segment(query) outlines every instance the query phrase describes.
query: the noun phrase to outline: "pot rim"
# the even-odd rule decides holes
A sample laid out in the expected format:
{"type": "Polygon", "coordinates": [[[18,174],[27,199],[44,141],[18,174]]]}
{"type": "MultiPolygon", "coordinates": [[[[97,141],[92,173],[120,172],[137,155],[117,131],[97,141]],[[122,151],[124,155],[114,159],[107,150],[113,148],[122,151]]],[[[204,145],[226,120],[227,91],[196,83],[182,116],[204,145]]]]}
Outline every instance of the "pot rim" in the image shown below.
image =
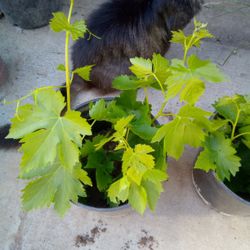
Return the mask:
{"type": "Polygon", "coordinates": [[[79,207],[84,208],[88,210],[98,212],[102,212],[106,213],[113,212],[122,211],[127,209],[131,207],[130,206],[129,203],[128,203],[115,207],[100,208],[89,205],[84,204],[79,202],[75,203],[72,203],[75,205],[79,207]]]}
{"type": "Polygon", "coordinates": [[[215,179],[216,181],[220,186],[221,187],[230,195],[234,197],[236,199],[249,206],[250,206],[250,201],[245,200],[245,199],[238,195],[234,192],[221,181],[216,178],[216,176],[215,171],[211,171],[211,173],[215,179]]]}

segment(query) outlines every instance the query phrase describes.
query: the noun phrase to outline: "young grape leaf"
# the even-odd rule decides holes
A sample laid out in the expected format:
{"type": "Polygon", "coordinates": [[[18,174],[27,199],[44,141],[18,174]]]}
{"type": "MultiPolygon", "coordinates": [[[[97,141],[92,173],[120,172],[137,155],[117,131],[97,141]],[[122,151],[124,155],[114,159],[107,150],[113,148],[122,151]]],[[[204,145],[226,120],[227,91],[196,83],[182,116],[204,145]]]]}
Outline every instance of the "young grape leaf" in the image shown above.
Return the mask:
{"type": "Polygon", "coordinates": [[[176,158],[174,159],[179,159],[183,152],[185,145],[189,145],[195,147],[200,147],[205,138],[206,132],[204,131],[204,127],[206,124],[209,128],[209,121],[206,117],[210,115],[211,113],[195,107],[188,105],[184,105],[180,110],[175,119],[159,128],[152,140],[154,142],[161,141],[164,137],[164,147],[169,156],[176,158]]]}
{"type": "Polygon", "coordinates": [[[193,105],[196,103],[203,94],[205,90],[205,86],[204,82],[198,79],[193,78],[188,81],[186,85],[183,89],[180,94],[180,101],[185,101],[190,104],[193,105]]]}
{"type": "Polygon", "coordinates": [[[193,105],[200,97],[204,93],[205,86],[203,81],[214,82],[216,83],[224,80],[224,76],[215,65],[208,60],[200,60],[196,55],[192,55],[188,58],[187,63],[188,67],[187,68],[182,60],[174,59],[171,61],[171,65],[169,68],[171,75],[167,78],[165,83],[167,86],[168,90],[166,94],[166,100],[173,98],[180,93],[180,100],[182,101],[184,100],[193,105]]]}
{"type": "Polygon", "coordinates": [[[176,31],[172,31],[172,37],[171,42],[181,44],[184,50],[187,46],[188,48],[188,49],[194,46],[196,47],[200,47],[201,41],[202,39],[207,38],[213,38],[213,35],[207,31],[209,30],[206,29],[207,25],[207,24],[199,22],[195,20],[194,21],[194,26],[195,28],[193,34],[186,36],[183,31],[180,30],[176,31]]]}
{"type": "MultiPolygon", "coordinates": [[[[243,96],[237,95],[235,95],[231,97],[227,96],[221,98],[213,105],[216,110],[219,114],[225,118],[230,120],[233,122],[235,122],[237,115],[238,112],[240,112],[240,106],[245,104],[247,102],[246,101],[243,96]]],[[[246,117],[244,112],[241,112],[239,118],[238,123],[243,125],[246,120],[246,117]]]]}
{"type": "Polygon", "coordinates": [[[143,180],[142,182],[142,186],[146,192],[147,196],[147,202],[149,206],[149,208],[153,211],[154,211],[158,200],[160,196],[161,192],[163,192],[163,188],[161,183],[154,183],[150,181],[146,180],[143,180]]]}
{"type": "Polygon", "coordinates": [[[157,78],[161,83],[163,85],[166,80],[166,79],[169,75],[170,74],[168,69],[169,67],[169,61],[164,57],[159,54],[155,54],[154,52],[152,60],[153,68],[153,72],[157,78]]]}
{"type": "Polygon", "coordinates": [[[118,203],[120,201],[124,202],[128,199],[129,195],[130,182],[128,180],[126,176],[123,177],[112,184],[110,186],[108,190],[108,196],[110,200],[114,203],[118,203]]]}
{"type": "Polygon", "coordinates": [[[76,21],[72,24],[69,23],[67,18],[63,12],[57,12],[55,13],[51,13],[53,14],[53,18],[50,21],[50,28],[55,32],[67,31],[71,33],[72,38],[74,41],[80,38],[84,37],[84,35],[87,31],[87,27],[85,23],[86,22],[82,20],[80,21],[76,21]]]}
{"type": "Polygon", "coordinates": [[[139,78],[146,78],[151,75],[152,75],[152,67],[153,67],[152,63],[150,59],[146,59],[137,57],[133,58],[131,58],[130,61],[133,64],[129,68],[133,74],[137,76],[139,78]]]}
{"type": "Polygon", "coordinates": [[[75,41],[80,38],[83,38],[85,33],[87,32],[87,28],[86,24],[84,20],[79,20],[81,21],[76,20],[74,23],[69,26],[68,30],[70,31],[73,41],[75,41]]]}
{"type": "Polygon", "coordinates": [[[116,101],[107,102],[106,103],[104,99],[100,99],[102,100],[97,101],[91,108],[89,112],[91,118],[96,120],[99,121],[105,121],[112,122],[112,123],[116,122],[121,118],[127,115],[127,113],[118,105],[116,105],[116,101]]]}
{"type": "Polygon", "coordinates": [[[148,84],[144,81],[142,81],[134,77],[126,75],[122,75],[117,77],[113,80],[112,85],[113,87],[119,90],[131,90],[140,88],[147,85],[148,84]]]}
{"type": "Polygon", "coordinates": [[[202,169],[206,171],[210,170],[215,170],[217,175],[219,179],[223,181],[225,179],[230,180],[230,175],[234,175],[239,171],[239,167],[241,166],[240,162],[240,158],[236,155],[236,151],[233,147],[230,139],[226,139],[222,133],[216,132],[207,137],[204,146],[204,151],[202,151],[196,162],[195,167],[196,168],[202,169]]]}
{"type": "Polygon", "coordinates": [[[144,212],[147,206],[147,194],[145,188],[141,186],[139,186],[133,183],[133,184],[130,185],[129,194],[128,199],[129,203],[133,209],[134,209],[139,213],[142,215],[144,212]]]}
{"type": "Polygon", "coordinates": [[[215,64],[213,63],[209,60],[203,60],[199,59],[196,55],[193,54],[187,58],[187,64],[193,75],[205,80],[209,82],[217,83],[221,82],[225,80],[225,77],[215,64]]]}
{"type": "Polygon", "coordinates": [[[79,75],[80,77],[86,81],[90,81],[90,75],[92,68],[95,65],[86,65],[88,66],[81,67],[74,70],[73,73],[75,73],[79,75]]]}
{"type": "Polygon", "coordinates": [[[250,125],[246,126],[244,126],[239,128],[239,133],[242,134],[243,134],[242,137],[243,138],[242,141],[250,150],[250,125]]]}
{"type": "Polygon", "coordinates": [[[57,67],[57,70],[61,71],[65,71],[66,69],[65,70],[65,65],[61,64],[60,63],[57,67]]]}
{"type": "Polygon", "coordinates": [[[130,180],[134,182],[138,185],[142,184],[141,183],[142,178],[144,174],[148,169],[152,169],[154,166],[154,158],[150,153],[154,152],[153,148],[148,145],[145,145],[137,144],[134,149],[130,148],[129,148],[124,152],[122,160],[122,169],[123,175],[127,175],[129,179],[130,180]]]}
{"type": "Polygon", "coordinates": [[[186,38],[186,37],[183,31],[181,30],[177,30],[179,31],[172,31],[172,37],[170,41],[171,43],[175,43],[180,44],[184,46],[184,45],[186,38]]]}
{"type": "Polygon", "coordinates": [[[55,32],[60,32],[64,30],[68,29],[69,25],[67,18],[63,12],[55,12],[57,13],[52,13],[53,17],[50,21],[50,28],[55,32]]]}

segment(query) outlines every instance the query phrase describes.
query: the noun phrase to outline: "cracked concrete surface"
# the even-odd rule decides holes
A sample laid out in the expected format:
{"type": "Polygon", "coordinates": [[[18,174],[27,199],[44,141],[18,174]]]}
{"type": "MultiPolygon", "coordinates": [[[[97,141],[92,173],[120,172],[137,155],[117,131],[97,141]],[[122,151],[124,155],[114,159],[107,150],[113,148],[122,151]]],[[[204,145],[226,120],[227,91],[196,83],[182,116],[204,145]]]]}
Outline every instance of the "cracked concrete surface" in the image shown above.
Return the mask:
{"type": "MultiPolygon", "coordinates": [[[[20,201],[20,191],[24,185],[23,181],[17,179],[20,154],[14,150],[0,150],[1,163],[0,186],[1,190],[0,197],[1,208],[0,213],[0,249],[41,250],[73,249],[130,250],[145,249],[164,250],[168,249],[173,250],[246,250],[250,249],[250,218],[244,218],[235,216],[227,217],[217,213],[204,204],[195,192],[191,180],[191,170],[195,157],[196,151],[188,148],[183,157],[179,161],[169,160],[169,181],[165,183],[165,190],[160,199],[155,213],[147,211],[143,217],[130,210],[115,216],[111,216],[86,210],[73,205],[69,212],[63,219],[59,218],[51,208],[27,213],[22,211],[20,201]]],[[[202,47],[198,52],[202,58],[210,58],[220,66],[230,79],[223,84],[212,84],[200,102],[201,106],[207,108],[214,100],[223,95],[237,93],[250,93],[250,1],[236,0],[207,0],[203,9],[197,18],[202,21],[208,22],[210,31],[215,35],[216,39],[204,42],[202,47]]],[[[6,63],[10,72],[8,82],[0,87],[0,99],[14,100],[26,94],[32,89],[39,86],[52,84],[59,85],[65,80],[62,73],[56,71],[56,66],[63,61],[63,54],[64,38],[63,34],[54,34],[46,27],[34,30],[22,30],[9,24],[4,17],[0,22],[0,55],[6,63]]],[[[87,15],[93,8],[105,0],[77,0],[73,18],[80,18],[87,15]]],[[[13,105],[4,106],[0,105],[0,125],[5,124],[13,114],[14,110],[13,105]]],[[[95,92],[81,93],[76,99],[75,104],[85,101],[97,95],[95,92]]],[[[179,46],[172,46],[166,57],[171,57],[179,56],[181,52],[179,46]]],[[[153,110],[159,105],[159,94],[152,91],[149,96],[154,105],[153,110]]],[[[173,110],[178,109],[178,104],[174,100],[166,109],[173,110]]],[[[190,30],[191,24],[186,29],[190,30]]],[[[67,9],[67,3],[63,8],[67,9]]]]}

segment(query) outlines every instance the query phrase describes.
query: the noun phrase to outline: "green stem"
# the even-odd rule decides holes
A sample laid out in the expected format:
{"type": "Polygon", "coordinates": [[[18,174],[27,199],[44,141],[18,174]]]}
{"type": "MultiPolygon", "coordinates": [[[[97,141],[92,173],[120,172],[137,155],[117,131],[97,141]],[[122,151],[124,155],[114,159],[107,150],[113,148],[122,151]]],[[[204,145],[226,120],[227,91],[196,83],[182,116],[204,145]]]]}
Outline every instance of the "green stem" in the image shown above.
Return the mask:
{"type": "MultiPolygon", "coordinates": [[[[70,32],[68,31],[66,31],[65,46],[65,68],[66,84],[67,102],[67,111],[69,111],[71,110],[70,103],[71,105],[70,94],[70,87],[71,81],[70,76],[69,59],[69,46],[70,32]]],[[[68,17],[68,23],[70,24],[72,13],[73,8],[74,4],[74,0],[71,0],[70,3],[70,7],[68,17]]]]}
{"type": "Polygon", "coordinates": [[[235,132],[238,122],[241,111],[240,108],[239,110],[237,105],[237,113],[235,121],[232,128],[231,139],[231,141],[233,141],[235,137],[234,134],[235,136],[235,132]]]}
{"type": "Polygon", "coordinates": [[[18,99],[11,101],[6,101],[6,99],[5,99],[1,102],[5,105],[7,105],[15,103],[20,102],[28,98],[33,95],[34,95],[35,91],[37,93],[39,91],[45,89],[54,88],[58,89],[56,88],[64,88],[64,86],[43,86],[45,87],[41,87],[34,90],[28,94],[18,99]]]}
{"type": "Polygon", "coordinates": [[[161,89],[163,96],[165,96],[165,91],[162,84],[158,78],[155,74],[156,73],[152,73],[153,77],[155,78],[161,89]]]}
{"type": "Polygon", "coordinates": [[[148,92],[146,87],[144,87],[145,101],[148,106],[149,101],[148,98],[148,92]]]}
{"type": "Polygon", "coordinates": [[[161,116],[162,116],[163,111],[167,103],[167,100],[165,100],[162,104],[160,109],[154,118],[153,123],[161,116]]]}
{"type": "Polygon", "coordinates": [[[234,140],[242,136],[246,135],[250,135],[250,132],[247,132],[239,134],[235,136],[234,136],[232,140],[234,140]]]}

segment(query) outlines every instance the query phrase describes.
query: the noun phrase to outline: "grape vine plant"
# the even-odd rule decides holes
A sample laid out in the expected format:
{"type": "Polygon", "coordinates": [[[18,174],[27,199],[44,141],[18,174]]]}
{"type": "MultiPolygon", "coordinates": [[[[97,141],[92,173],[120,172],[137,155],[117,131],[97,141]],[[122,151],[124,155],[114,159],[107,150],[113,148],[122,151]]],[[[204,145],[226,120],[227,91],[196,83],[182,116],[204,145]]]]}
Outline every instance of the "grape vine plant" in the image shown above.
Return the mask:
{"type": "MultiPolygon", "coordinates": [[[[28,180],[26,187],[22,190],[22,201],[24,209],[29,210],[52,205],[61,216],[68,210],[72,202],[76,203],[80,197],[88,196],[87,190],[94,185],[103,195],[110,206],[115,206],[128,202],[132,208],[142,215],[147,207],[154,211],[160,195],[163,190],[163,182],[168,179],[166,156],[179,159],[183,153],[185,145],[197,148],[206,146],[213,140],[223,140],[229,156],[234,158],[235,152],[230,149],[231,145],[226,138],[222,139],[217,133],[226,123],[221,121],[210,119],[212,113],[199,107],[197,103],[205,91],[206,85],[222,82],[225,78],[216,65],[209,60],[203,60],[189,50],[194,47],[200,47],[203,39],[214,37],[208,32],[206,24],[194,20],[194,29],[191,35],[187,35],[181,30],[172,32],[172,42],[181,45],[183,49],[183,57],[170,60],[156,53],[150,58],[131,58],[130,75],[121,75],[114,79],[112,86],[121,92],[114,100],[101,99],[89,104],[89,118],[83,118],[80,112],[71,109],[70,102],[70,86],[75,73],[87,81],[91,80],[91,70],[94,65],[88,65],[71,71],[69,65],[69,38],[75,40],[79,38],[94,39],[99,39],[89,31],[84,21],[71,22],[71,18],[74,0],[71,0],[69,13],[67,18],[63,12],[56,12],[49,25],[54,32],[66,32],[65,49],[65,63],[59,65],[57,69],[65,71],[67,100],[65,100],[56,86],[48,86],[37,89],[17,101],[17,107],[8,138],[20,139],[22,156],[19,177],[28,180]],[[161,93],[163,97],[163,101],[156,115],[152,116],[152,107],[148,97],[148,88],[152,88],[161,93]],[[178,98],[183,104],[177,113],[165,113],[164,110],[172,98],[178,98]],[[94,132],[93,128],[97,122],[107,122],[111,128],[107,131],[94,132]],[[166,124],[160,125],[155,121],[162,116],[171,116],[172,120],[166,124]],[[144,90],[145,98],[141,101],[137,101],[137,94],[140,89],[144,90]],[[20,104],[26,97],[32,97],[32,104],[20,104]]],[[[216,164],[202,164],[209,162],[206,148],[196,166],[205,170],[212,169],[217,171],[219,177],[228,176],[228,172],[234,174],[235,170],[229,165],[223,166],[223,174],[220,174],[222,167],[216,164]]],[[[237,159],[233,168],[240,167],[237,159]]]]}

